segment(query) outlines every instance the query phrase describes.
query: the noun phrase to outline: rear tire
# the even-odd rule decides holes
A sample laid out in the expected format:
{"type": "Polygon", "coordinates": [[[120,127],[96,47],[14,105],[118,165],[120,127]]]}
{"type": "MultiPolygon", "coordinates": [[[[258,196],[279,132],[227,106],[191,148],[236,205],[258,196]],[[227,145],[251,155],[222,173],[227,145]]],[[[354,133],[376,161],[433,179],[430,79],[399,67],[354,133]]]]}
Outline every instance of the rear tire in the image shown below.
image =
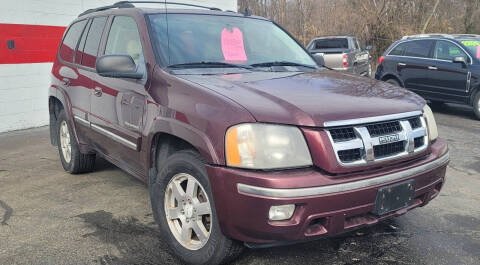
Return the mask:
{"type": "Polygon", "coordinates": [[[476,95],[473,101],[473,106],[474,112],[478,120],[479,119],[480,121],[480,92],[479,90],[476,94],[476,95]]]}
{"type": "Polygon", "coordinates": [[[162,236],[176,256],[184,262],[191,265],[209,264],[213,265],[222,264],[233,260],[241,253],[244,247],[241,243],[228,238],[222,234],[216,212],[208,176],[203,161],[197,152],[190,150],[182,150],[173,154],[167,159],[158,173],[153,183],[151,197],[153,214],[160,228],[162,236]],[[210,204],[209,211],[202,211],[198,203],[205,203],[210,204]],[[193,193],[187,189],[191,182],[195,184],[193,193]],[[201,231],[202,236],[197,235],[197,231],[201,231]],[[184,235],[184,226],[188,232],[184,235]],[[201,211],[205,213],[199,215],[201,211]]]}
{"type": "Polygon", "coordinates": [[[61,110],[58,116],[57,121],[57,144],[60,158],[63,168],[68,172],[72,174],[91,172],[94,168],[95,162],[95,154],[82,154],[79,150],[78,144],[74,136],[73,131],[67,118],[64,110],[61,110]]]}
{"type": "Polygon", "coordinates": [[[389,79],[384,82],[391,84],[395,86],[401,87],[400,83],[395,79],[391,78],[393,79],[389,79]]]}

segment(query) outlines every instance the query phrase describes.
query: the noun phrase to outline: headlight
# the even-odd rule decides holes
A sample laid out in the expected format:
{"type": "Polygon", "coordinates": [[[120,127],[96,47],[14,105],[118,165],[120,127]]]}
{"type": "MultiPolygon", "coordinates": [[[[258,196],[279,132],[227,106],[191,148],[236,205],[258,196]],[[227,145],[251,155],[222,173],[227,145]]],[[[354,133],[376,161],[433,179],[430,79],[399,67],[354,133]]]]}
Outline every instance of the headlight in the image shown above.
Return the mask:
{"type": "Polygon", "coordinates": [[[435,140],[438,136],[438,132],[437,127],[434,116],[429,106],[428,105],[424,105],[426,106],[423,108],[424,117],[426,120],[427,125],[428,127],[429,137],[430,141],[431,141],[435,140]]]}
{"type": "Polygon", "coordinates": [[[243,168],[260,169],[289,168],[307,166],[312,165],[311,157],[304,137],[299,128],[292,126],[275,125],[265,124],[247,123],[234,126],[228,129],[225,140],[226,161],[228,166],[243,168]]]}

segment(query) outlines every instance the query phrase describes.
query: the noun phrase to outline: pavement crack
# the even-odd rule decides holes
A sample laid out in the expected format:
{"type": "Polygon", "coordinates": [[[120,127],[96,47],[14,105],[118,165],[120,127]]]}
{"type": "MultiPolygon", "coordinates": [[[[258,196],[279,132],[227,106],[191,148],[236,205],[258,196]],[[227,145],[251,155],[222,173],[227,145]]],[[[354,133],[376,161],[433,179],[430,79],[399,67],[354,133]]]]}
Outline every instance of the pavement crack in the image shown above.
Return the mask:
{"type": "Polygon", "coordinates": [[[2,225],[8,225],[7,222],[9,220],[13,213],[13,209],[3,201],[1,199],[0,202],[0,207],[4,209],[5,211],[5,212],[2,219],[0,223],[2,225]]]}

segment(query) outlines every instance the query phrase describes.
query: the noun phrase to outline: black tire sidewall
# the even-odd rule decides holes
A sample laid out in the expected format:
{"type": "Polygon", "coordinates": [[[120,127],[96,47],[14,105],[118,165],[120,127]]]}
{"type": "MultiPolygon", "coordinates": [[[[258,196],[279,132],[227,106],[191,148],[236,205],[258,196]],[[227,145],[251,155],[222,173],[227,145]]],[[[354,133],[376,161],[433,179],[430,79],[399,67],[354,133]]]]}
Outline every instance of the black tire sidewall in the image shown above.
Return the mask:
{"type": "Polygon", "coordinates": [[[193,154],[181,151],[170,156],[165,163],[163,169],[158,173],[153,187],[152,210],[153,210],[160,228],[162,236],[170,247],[176,256],[180,257],[183,261],[189,264],[214,264],[222,259],[215,256],[219,254],[218,249],[226,238],[221,232],[214,205],[213,197],[210,185],[204,164],[198,157],[193,154]],[[176,239],[170,230],[165,216],[164,201],[165,190],[172,177],[180,173],[187,173],[194,177],[200,182],[208,196],[209,201],[211,205],[213,222],[210,236],[205,246],[198,250],[189,250],[183,247],[176,239]]]}
{"type": "Polygon", "coordinates": [[[395,86],[401,87],[400,83],[396,80],[394,79],[389,79],[385,81],[385,82],[395,86]]]}

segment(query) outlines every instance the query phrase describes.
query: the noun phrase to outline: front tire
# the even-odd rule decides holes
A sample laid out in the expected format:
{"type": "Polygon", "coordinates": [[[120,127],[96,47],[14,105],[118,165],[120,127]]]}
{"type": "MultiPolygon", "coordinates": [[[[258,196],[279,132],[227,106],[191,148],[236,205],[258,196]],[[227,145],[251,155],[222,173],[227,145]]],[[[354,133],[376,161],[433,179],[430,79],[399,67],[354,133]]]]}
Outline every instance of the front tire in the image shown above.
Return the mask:
{"type": "Polygon", "coordinates": [[[395,79],[391,78],[393,79],[389,79],[384,82],[391,84],[395,86],[401,87],[400,83],[395,79]]]}
{"type": "Polygon", "coordinates": [[[233,260],[241,253],[243,246],[238,242],[228,238],[222,234],[217,217],[209,180],[204,164],[199,154],[190,150],[183,150],[175,153],[168,157],[153,183],[151,198],[153,211],[156,221],[159,225],[162,236],[177,257],[187,264],[209,264],[213,265],[220,264],[233,260]]]}
{"type": "Polygon", "coordinates": [[[78,144],[73,134],[73,131],[67,118],[64,110],[61,110],[58,116],[57,121],[57,142],[60,159],[63,167],[66,171],[72,174],[83,173],[92,171],[94,169],[95,161],[95,154],[82,154],[79,150],[78,144]]]}
{"type": "Polygon", "coordinates": [[[480,92],[479,90],[476,94],[476,95],[473,101],[473,106],[474,112],[478,120],[479,119],[480,121],[480,92]]]}

